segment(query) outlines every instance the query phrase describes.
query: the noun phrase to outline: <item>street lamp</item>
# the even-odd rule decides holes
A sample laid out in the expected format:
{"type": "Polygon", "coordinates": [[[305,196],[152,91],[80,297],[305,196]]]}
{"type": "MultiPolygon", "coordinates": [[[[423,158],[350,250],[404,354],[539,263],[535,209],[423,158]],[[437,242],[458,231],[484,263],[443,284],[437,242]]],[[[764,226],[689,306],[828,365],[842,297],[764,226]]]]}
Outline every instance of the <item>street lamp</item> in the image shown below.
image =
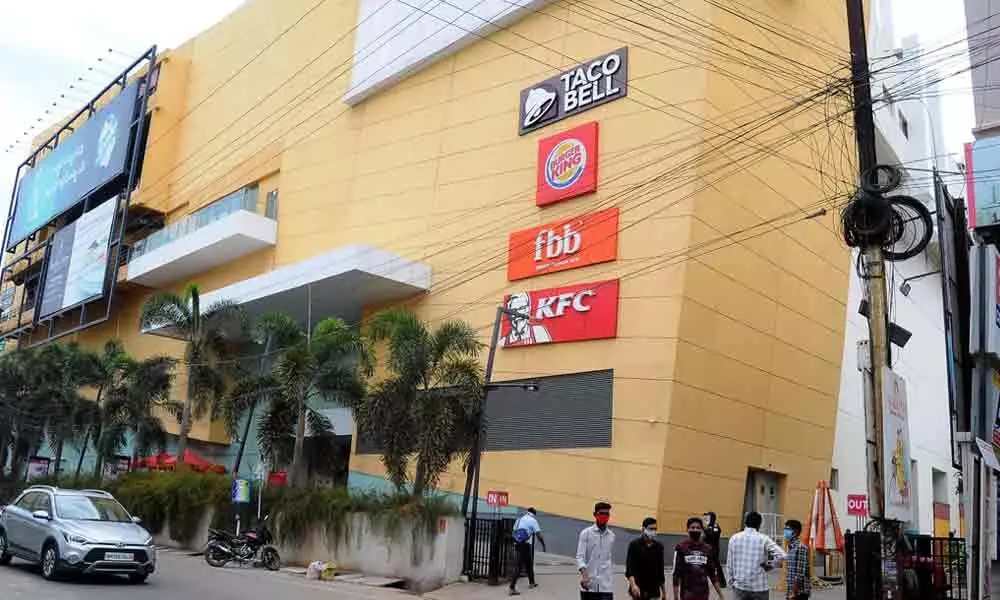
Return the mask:
{"type": "Polygon", "coordinates": [[[538,392],[540,385],[534,381],[520,383],[500,382],[492,383],[492,377],[501,324],[504,315],[525,319],[530,319],[529,315],[498,306],[496,312],[484,376],[484,390],[482,404],[478,418],[476,432],[470,457],[462,506],[462,518],[470,517],[466,527],[465,563],[463,571],[469,573],[472,568],[471,552],[473,544],[478,508],[481,458],[484,444],[486,424],[485,420],[486,408],[489,392],[496,389],[515,388],[530,392],[538,392]],[[472,503],[470,516],[469,505],[473,497],[477,500],[472,503]]]}

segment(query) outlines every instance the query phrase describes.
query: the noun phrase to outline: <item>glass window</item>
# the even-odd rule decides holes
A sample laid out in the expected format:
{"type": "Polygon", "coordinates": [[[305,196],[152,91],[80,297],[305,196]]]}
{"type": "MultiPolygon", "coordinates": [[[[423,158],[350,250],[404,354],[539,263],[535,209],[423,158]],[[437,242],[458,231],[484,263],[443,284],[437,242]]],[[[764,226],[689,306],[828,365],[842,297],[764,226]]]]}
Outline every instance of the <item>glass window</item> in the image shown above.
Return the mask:
{"type": "Polygon", "coordinates": [[[72,520],[117,522],[129,522],[131,518],[127,512],[118,502],[111,498],[79,495],[58,495],[57,500],[58,515],[61,519],[72,520]]]}
{"type": "Polygon", "coordinates": [[[24,510],[31,511],[35,510],[33,507],[35,503],[41,495],[39,492],[30,492],[23,495],[14,505],[15,506],[24,510]]]}

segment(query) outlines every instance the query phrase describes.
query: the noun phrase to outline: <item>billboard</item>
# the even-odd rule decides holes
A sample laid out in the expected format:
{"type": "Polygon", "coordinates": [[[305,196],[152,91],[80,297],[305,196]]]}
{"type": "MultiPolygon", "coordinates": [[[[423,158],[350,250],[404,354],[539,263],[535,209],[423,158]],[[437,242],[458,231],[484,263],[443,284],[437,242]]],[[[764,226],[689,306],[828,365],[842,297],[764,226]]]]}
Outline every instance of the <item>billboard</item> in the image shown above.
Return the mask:
{"type": "Polygon", "coordinates": [[[499,343],[502,347],[510,347],[609,338],[616,337],[619,293],[619,279],[530,291],[516,292],[505,297],[504,306],[517,317],[505,312],[499,343]]]}
{"type": "MultiPolygon", "coordinates": [[[[83,199],[126,173],[128,166],[131,125],[134,118],[139,86],[138,81],[123,89],[117,96],[90,117],[86,122],[48,154],[38,160],[35,166],[24,175],[18,183],[11,224],[6,246],[9,250],[83,199]]],[[[109,196],[121,190],[109,190],[109,196]]]]}
{"type": "Polygon", "coordinates": [[[519,106],[519,134],[522,135],[598,106],[627,96],[628,48],[624,47],[581,64],[521,91],[519,106]]]}
{"type": "Polygon", "coordinates": [[[109,260],[109,244],[117,206],[117,199],[111,199],[96,207],[56,233],[51,244],[39,312],[39,317],[46,317],[86,301],[103,296],[109,260]]]}
{"type": "Polygon", "coordinates": [[[598,212],[581,215],[514,232],[509,235],[508,258],[508,280],[512,281],[612,261],[617,258],[617,241],[619,221],[619,209],[615,207],[598,212]]]}
{"type": "Polygon", "coordinates": [[[598,179],[598,122],[591,122],[567,131],[539,140],[537,166],[536,205],[541,207],[596,191],[598,179]]]}
{"type": "Polygon", "coordinates": [[[887,367],[883,367],[883,464],[886,471],[885,484],[885,510],[882,518],[904,522],[913,521],[912,500],[912,481],[910,443],[909,438],[907,397],[905,380],[887,367]]]}

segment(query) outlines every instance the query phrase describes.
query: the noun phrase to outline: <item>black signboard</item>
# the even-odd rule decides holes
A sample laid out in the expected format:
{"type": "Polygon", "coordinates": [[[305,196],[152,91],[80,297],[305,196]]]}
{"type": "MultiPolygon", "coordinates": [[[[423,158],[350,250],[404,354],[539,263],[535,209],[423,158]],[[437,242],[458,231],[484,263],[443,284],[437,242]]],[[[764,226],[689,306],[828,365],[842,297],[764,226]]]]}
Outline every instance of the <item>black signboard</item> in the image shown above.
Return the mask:
{"type": "Polygon", "coordinates": [[[611,101],[627,96],[628,51],[627,46],[576,66],[562,73],[523,90],[520,95],[519,116],[519,134],[522,135],[611,101]]]}
{"type": "Polygon", "coordinates": [[[8,250],[74,206],[85,197],[117,180],[118,184],[104,190],[108,196],[118,193],[128,167],[131,127],[135,115],[139,86],[137,81],[124,89],[116,97],[89,118],[86,122],[35,165],[19,182],[7,244],[8,250]]]}
{"type": "Polygon", "coordinates": [[[39,312],[39,316],[43,318],[88,301],[102,297],[107,276],[109,244],[118,201],[113,199],[105,202],[56,233],[51,244],[39,312]]]}

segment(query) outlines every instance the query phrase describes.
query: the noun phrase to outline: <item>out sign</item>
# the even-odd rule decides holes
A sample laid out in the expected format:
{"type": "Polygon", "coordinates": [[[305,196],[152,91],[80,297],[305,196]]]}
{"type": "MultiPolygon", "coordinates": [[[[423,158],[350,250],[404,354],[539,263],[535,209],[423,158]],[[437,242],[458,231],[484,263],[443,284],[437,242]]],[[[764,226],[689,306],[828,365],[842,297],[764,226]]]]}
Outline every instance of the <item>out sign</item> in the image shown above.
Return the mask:
{"type": "Polygon", "coordinates": [[[866,495],[848,495],[847,502],[847,514],[850,516],[864,517],[868,516],[868,499],[866,495]]]}

